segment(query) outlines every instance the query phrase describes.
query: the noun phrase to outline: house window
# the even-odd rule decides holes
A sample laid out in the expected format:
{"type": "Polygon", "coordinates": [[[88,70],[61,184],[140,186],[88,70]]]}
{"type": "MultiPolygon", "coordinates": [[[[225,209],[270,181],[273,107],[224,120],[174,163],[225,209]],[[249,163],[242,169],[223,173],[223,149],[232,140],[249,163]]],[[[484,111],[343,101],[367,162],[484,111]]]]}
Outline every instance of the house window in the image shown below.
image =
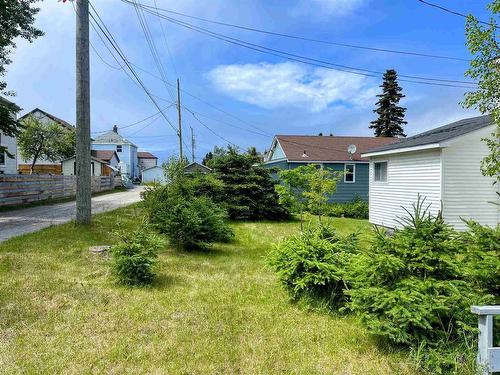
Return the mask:
{"type": "Polygon", "coordinates": [[[5,165],[5,152],[0,152],[0,165],[5,165]]]}
{"type": "Polygon", "coordinates": [[[374,165],[374,181],[377,182],[387,182],[387,167],[388,163],[386,162],[375,162],[374,165]]]}
{"type": "Polygon", "coordinates": [[[355,181],[355,164],[345,164],[344,173],[344,182],[347,183],[354,183],[355,181]]]}
{"type": "Polygon", "coordinates": [[[117,145],[116,148],[116,152],[122,152],[122,145],[117,145]]]}

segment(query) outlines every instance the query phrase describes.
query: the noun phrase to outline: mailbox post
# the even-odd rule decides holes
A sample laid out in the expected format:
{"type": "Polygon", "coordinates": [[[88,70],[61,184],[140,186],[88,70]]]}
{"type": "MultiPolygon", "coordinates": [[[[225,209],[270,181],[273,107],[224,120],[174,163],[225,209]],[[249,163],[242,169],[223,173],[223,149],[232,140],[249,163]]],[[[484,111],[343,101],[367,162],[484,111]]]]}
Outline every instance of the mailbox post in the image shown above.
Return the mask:
{"type": "Polygon", "coordinates": [[[500,306],[472,306],[470,311],[478,316],[479,337],[478,346],[478,354],[477,361],[481,374],[488,375],[494,372],[500,371],[500,347],[493,347],[493,319],[495,315],[500,315],[500,306]]]}

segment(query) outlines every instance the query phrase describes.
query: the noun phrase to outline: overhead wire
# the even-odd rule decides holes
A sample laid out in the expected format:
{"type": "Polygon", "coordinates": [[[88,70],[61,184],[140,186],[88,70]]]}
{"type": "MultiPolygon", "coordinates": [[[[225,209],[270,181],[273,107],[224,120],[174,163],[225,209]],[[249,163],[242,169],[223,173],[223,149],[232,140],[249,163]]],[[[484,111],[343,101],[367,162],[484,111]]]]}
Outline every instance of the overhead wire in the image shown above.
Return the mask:
{"type": "MultiPolygon", "coordinates": [[[[183,27],[214,38],[249,49],[309,65],[365,76],[374,77],[379,77],[385,73],[368,69],[353,67],[313,58],[267,47],[215,32],[156,12],[145,7],[145,11],[158,17],[165,19],[170,22],[183,27]]],[[[399,81],[421,84],[465,88],[469,89],[477,83],[466,81],[445,79],[402,74],[397,75],[404,78],[399,81]]],[[[128,0],[121,0],[128,4],[128,0]]]]}
{"type": "MultiPolygon", "coordinates": [[[[469,16],[468,15],[448,8],[425,0],[416,0],[419,2],[425,5],[435,8],[453,15],[459,16],[463,18],[468,18],[469,16]]],[[[484,24],[497,29],[500,29],[500,27],[499,26],[486,21],[478,20],[479,23],[484,24]]]]}
{"type": "MultiPolygon", "coordinates": [[[[154,9],[158,12],[164,12],[217,25],[255,32],[275,36],[298,40],[343,47],[374,51],[379,52],[390,53],[414,56],[449,60],[464,61],[470,61],[470,59],[450,56],[431,54],[418,52],[397,50],[385,48],[374,47],[348,43],[335,42],[327,40],[312,38],[267,30],[265,30],[254,27],[239,25],[232,23],[218,21],[191,15],[184,13],[163,8],[158,8],[155,1],[155,4],[154,9]]],[[[143,5],[144,7],[153,8],[151,5],[143,5]]],[[[124,2],[128,4],[129,0],[122,0],[124,2]]]]}

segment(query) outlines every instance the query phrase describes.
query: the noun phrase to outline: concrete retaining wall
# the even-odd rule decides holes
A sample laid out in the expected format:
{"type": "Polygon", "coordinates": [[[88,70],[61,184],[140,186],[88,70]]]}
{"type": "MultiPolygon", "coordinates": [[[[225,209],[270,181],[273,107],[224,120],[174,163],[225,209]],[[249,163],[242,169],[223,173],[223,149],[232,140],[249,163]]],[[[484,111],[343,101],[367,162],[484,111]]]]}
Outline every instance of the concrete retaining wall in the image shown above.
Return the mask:
{"type": "MultiPolygon", "coordinates": [[[[68,197],[75,196],[76,192],[76,176],[50,175],[0,175],[0,206],[17,205],[25,204],[43,200],[63,198],[68,197]]],[[[115,182],[113,177],[109,176],[94,176],[92,179],[92,192],[94,193],[111,190],[115,187],[115,182]]]]}

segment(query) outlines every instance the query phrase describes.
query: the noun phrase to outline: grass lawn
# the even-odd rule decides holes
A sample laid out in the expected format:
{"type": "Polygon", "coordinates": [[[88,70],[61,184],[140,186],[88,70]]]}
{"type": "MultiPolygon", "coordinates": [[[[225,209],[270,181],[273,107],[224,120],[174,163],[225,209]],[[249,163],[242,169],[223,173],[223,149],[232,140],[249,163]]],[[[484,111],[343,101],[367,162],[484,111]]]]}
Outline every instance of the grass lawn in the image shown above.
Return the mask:
{"type": "MultiPolygon", "coordinates": [[[[393,353],[364,330],[354,317],[340,317],[292,303],[278,284],[273,272],[266,268],[264,258],[272,242],[299,229],[299,223],[235,223],[236,242],[215,247],[211,252],[183,253],[167,248],[160,254],[159,277],[152,287],[131,289],[114,284],[109,275],[108,259],[104,256],[89,254],[88,246],[110,244],[115,240],[111,232],[118,224],[127,229],[138,224],[141,211],[134,206],[95,216],[92,228],[82,228],[71,223],[12,239],[0,245],[0,373],[85,373],[226,374],[415,374],[406,353],[393,353]]],[[[359,229],[365,233],[370,229],[366,221],[347,219],[331,219],[340,232],[347,232],[359,229]]]]}

